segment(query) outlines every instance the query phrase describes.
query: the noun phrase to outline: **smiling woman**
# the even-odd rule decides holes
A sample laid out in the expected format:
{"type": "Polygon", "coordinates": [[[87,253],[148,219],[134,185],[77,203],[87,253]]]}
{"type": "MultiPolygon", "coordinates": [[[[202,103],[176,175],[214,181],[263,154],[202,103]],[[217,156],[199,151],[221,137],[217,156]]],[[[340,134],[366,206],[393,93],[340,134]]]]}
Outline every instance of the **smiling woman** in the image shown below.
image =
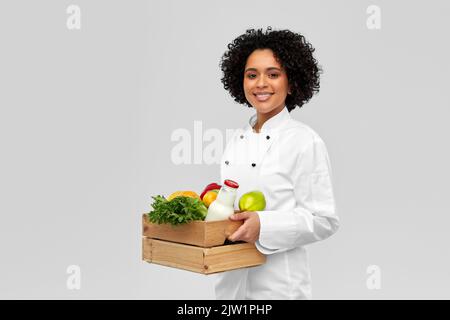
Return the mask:
{"type": "Polygon", "coordinates": [[[230,139],[223,153],[221,161],[221,181],[231,179],[239,183],[236,199],[240,199],[249,193],[263,195],[265,199],[264,206],[246,206],[241,203],[241,211],[232,215],[230,220],[244,220],[243,225],[227,238],[232,241],[243,241],[253,243],[260,252],[267,256],[266,263],[261,266],[230,271],[218,275],[215,288],[217,299],[311,299],[311,282],[305,247],[307,244],[322,240],[335,233],[340,223],[336,214],[331,179],[331,169],[325,144],[318,134],[308,126],[290,117],[290,112],[297,107],[302,107],[319,89],[320,68],[313,56],[313,48],[302,35],[286,30],[274,31],[269,27],[266,31],[250,29],[229,44],[221,63],[223,74],[222,82],[236,102],[252,108],[256,111],[246,126],[230,139]]]}

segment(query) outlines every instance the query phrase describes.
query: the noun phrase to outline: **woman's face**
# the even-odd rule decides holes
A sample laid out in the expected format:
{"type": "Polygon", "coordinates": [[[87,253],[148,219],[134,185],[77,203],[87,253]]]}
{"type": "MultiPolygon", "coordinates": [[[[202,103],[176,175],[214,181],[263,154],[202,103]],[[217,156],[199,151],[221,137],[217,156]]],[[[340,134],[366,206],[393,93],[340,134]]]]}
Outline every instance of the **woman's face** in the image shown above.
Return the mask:
{"type": "Polygon", "coordinates": [[[289,86],[286,72],[276,60],[271,49],[257,49],[251,53],[247,60],[245,68],[243,85],[246,99],[259,113],[265,114],[273,112],[281,111],[285,104],[286,97],[289,91],[289,86]]]}

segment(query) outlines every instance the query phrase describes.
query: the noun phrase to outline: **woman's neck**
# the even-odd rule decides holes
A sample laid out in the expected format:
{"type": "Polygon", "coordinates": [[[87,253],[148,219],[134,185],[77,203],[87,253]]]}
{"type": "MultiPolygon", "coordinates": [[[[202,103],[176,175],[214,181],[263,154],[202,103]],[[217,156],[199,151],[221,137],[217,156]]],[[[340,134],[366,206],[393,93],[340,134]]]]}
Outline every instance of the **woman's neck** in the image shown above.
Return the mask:
{"type": "Polygon", "coordinates": [[[263,113],[257,112],[257,120],[254,126],[253,125],[254,132],[259,133],[260,133],[260,131],[265,122],[274,116],[278,114],[283,110],[285,106],[283,104],[282,106],[275,109],[267,113],[263,113]]]}

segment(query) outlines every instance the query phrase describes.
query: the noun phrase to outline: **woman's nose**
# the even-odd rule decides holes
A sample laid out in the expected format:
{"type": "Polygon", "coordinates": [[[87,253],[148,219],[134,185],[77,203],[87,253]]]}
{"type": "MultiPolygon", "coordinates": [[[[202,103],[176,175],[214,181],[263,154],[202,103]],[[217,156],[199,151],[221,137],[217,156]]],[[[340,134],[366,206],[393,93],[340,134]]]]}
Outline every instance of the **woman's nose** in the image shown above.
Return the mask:
{"type": "Polygon", "coordinates": [[[258,79],[256,84],[258,88],[261,87],[265,87],[266,85],[266,81],[265,77],[261,76],[263,77],[259,77],[259,79],[258,79]]]}

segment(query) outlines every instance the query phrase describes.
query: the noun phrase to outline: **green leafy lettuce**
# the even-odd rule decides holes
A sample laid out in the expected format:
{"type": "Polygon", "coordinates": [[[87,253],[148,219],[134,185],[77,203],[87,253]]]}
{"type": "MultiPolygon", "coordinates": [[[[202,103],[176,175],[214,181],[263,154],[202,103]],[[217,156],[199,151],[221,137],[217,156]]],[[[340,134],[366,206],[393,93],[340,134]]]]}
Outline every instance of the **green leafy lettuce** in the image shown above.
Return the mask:
{"type": "Polygon", "coordinates": [[[174,225],[183,224],[191,221],[202,220],[206,217],[207,209],[203,202],[197,198],[182,196],[177,197],[169,201],[163,196],[157,195],[159,196],[152,197],[154,201],[152,205],[153,210],[148,213],[149,222],[160,224],[166,223],[174,225]]]}

